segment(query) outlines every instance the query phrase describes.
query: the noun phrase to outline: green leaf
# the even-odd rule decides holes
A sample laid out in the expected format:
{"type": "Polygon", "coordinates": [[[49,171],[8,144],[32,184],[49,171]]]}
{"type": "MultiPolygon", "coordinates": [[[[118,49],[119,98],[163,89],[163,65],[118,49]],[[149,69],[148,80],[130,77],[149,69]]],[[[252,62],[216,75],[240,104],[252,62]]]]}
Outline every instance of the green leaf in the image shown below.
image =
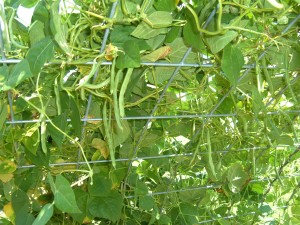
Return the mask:
{"type": "Polygon", "coordinates": [[[59,175],[56,177],[55,186],[54,201],[57,208],[63,212],[72,213],[79,213],[81,212],[77,205],[75,198],[75,195],[67,179],[62,176],[63,175],[59,175]]]}
{"type": "MultiPolygon", "coordinates": [[[[61,149],[64,138],[64,134],[57,130],[52,124],[48,124],[47,127],[47,131],[51,136],[59,148],[61,149]]],[[[65,112],[60,115],[56,116],[52,121],[61,131],[65,132],[67,127],[67,117],[66,112],[65,112]]]]}
{"type": "Polygon", "coordinates": [[[18,85],[23,81],[33,76],[32,75],[30,68],[29,63],[27,59],[23,59],[23,60],[14,66],[9,76],[7,81],[5,83],[2,88],[3,91],[9,90],[14,88],[18,85]]]}
{"type": "Polygon", "coordinates": [[[21,0],[20,4],[24,7],[29,8],[31,8],[37,4],[40,0],[21,0]]]}
{"type": "Polygon", "coordinates": [[[30,225],[32,225],[34,218],[31,214],[28,213],[30,205],[29,199],[26,193],[20,189],[13,192],[12,197],[12,206],[15,213],[15,224],[30,225]]]}
{"type": "Polygon", "coordinates": [[[174,0],[156,0],[154,4],[154,8],[155,6],[156,10],[161,11],[168,11],[170,12],[176,9],[176,5],[174,0]]]}
{"type": "Polygon", "coordinates": [[[241,164],[237,163],[233,163],[235,164],[231,165],[227,172],[227,179],[229,183],[228,186],[231,192],[236,193],[240,192],[243,188],[249,178],[247,173],[244,170],[241,164]]]}
{"type": "Polygon", "coordinates": [[[40,140],[39,124],[35,124],[30,127],[28,126],[25,133],[23,139],[22,137],[22,142],[28,151],[29,151],[33,154],[36,155],[37,150],[39,146],[40,140]]]}
{"type": "Polygon", "coordinates": [[[66,28],[64,23],[62,19],[61,20],[61,16],[59,13],[59,7],[60,1],[54,1],[52,5],[51,4],[50,15],[50,28],[55,40],[61,49],[69,56],[72,56],[71,51],[66,40],[66,28]]]}
{"type": "Polygon", "coordinates": [[[161,225],[166,225],[171,224],[171,218],[164,214],[162,215],[161,215],[158,221],[158,224],[161,225]]]}
{"type": "Polygon", "coordinates": [[[0,101],[0,132],[3,128],[3,126],[7,119],[8,112],[8,108],[6,103],[4,101],[0,101]]]}
{"type": "Polygon", "coordinates": [[[228,31],[223,35],[219,35],[211,37],[206,38],[207,42],[208,45],[211,50],[214,54],[219,52],[220,51],[235,38],[237,37],[238,33],[234,31],[228,31]]]}
{"type": "Polygon", "coordinates": [[[139,208],[141,208],[143,210],[150,210],[154,207],[155,203],[155,202],[152,196],[143,196],[139,197],[139,208]]]}
{"type": "Polygon", "coordinates": [[[197,218],[196,218],[198,215],[197,207],[193,205],[185,203],[181,203],[179,207],[182,214],[180,215],[183,217],[183,221],[185,221],[185,224],[197,224],[198,222],[197,218]]]}
{"type": "Polygon", "coordinates": [[[124,47],[123,51],[125,52],[121,52],[116,61],[116,65],[118,69],[131,68],[135,68],[140,66],[140,57],[139,48],[137,44],[133,41],[127,41],[124,43],[124,47]]]}
{"type": "Polygon", "coordinates": [[[146,18],[148,23],[150,23],[152,27],[156,28],[169,27],[172,23],[173,19],[170,12],[162,11],[155,11],[152,13],[146,18]]]}
{"type": "MultiPolygon", "coordinates": [[[[9,67],[6,65],[4,65],[0,67],[0,87],[1,87],[4,85],[9,76],[9,67]]],[[[0,89],[1,91],[1,88],[0,89]]]]}
{"type": "MultiPolygon", "coordinates": [[[[185,44],[183,38],[176,38],[172,43],[168,43],[167,46],[171,47],[172,50],[169,55],[169,59],[174,63],[181,62],[182,59],[188,49],[188,48],[185,44]]],[[[185,63],[197,63],[198,61],[198,57],[196,53],[191,51],[187,57],[186,56],[185,63]]]]}
{"type": "Polygon", "coordinates": [[[138,45],[140,50],[149,50],[151,49],[145,40],[136,38],[130,35],[133,31],[136,28],[133,26],[128,26],[116,25],[112,31],[111,30],[110,39],[112,45],[123,48],[125,45],[123,44],[127,41],[134,41],[138,45]]]}
{"type": "Polygon", "coordinates": [[[32,46],[36,43],[44,39],[45,37],[44,30],[45,26],[44,23],[38,20],[37,20],[30,26],[29,31],[29,35],[31,46],[32,46]]]}
{"type": "Polygon", "coordinates": [[[294,142],[292,138],[288,135],[281,135],[276,141],[278,145],[285,145],[294,146],[294,142]]]}
{"type": "Polygon", "coordinates": [[[35,76],[39,74],[41,70],[45,63],[52,59],[54,54],[54,44],[53,40],[49,37],[47,37],[36,43],[30,48],[26,57],[29,63],[32,74],[35,76]]]}
{"type": "Polygon", "coordinates": [[[169,31],[168,30],[167,28],[153,28],[146,23],[145,22],[141,22],[131,34],[133,36],[140,39],[149,39],[161,34],[165,34],[169,31]]]}
{"type": "Polygon", "coordinates": [[[204,49],[205,48],[204,44],[202,40],[199,32],[194,30],[191,22],[189,22],[184,26],[183,31],[183,36],[184,40],[187,45],[192,47],[192,48],[197,50],[200,51],[204,49]]]}
{"type": "Polygon", "coordinates": [[[89,194],[81,189],[78,188],[74,190],[75,195],[77,204],[82,213],[72,213],[71,215],[73,219],[81,224],[83,224],[84,220],[87,218],[88,218],[92,219],[93,217],[89,212],[87,206],[88,208],[88,204],[89,194]]]}
{"type": "Polygon", "coordinates": [[[224,49],[224,50],[221,63],[221,67],[223,71],[225,76],[229,81],[231,85],[235,87],[237,83],[238,79],[240,75],[240,71],[242,68],[244,64],[244,58],[242,53],[238,47],[233,46],[229,43],[224,49]]]}
{"type": "Polygon", "coordinates": [[[34,221],[32,225],[43,225],[47,224],[47,223],[51,218],[53,214],[53,204],[47,203],[49,204],[44,205],[40,212],[39,213],[37,217],[34,221]]]}
{"type": "Polygon", "coordinates": [[[112,182],[108,178],[98,174],[93,177],[93,185],[89,184],[88,188],[90,196],[104,197],[110,195],[112,192],[112,182]]]}
{"type": "Polygon", "coordinates": [[[120,220],[123,204],[123,200],[121,194],[116,191],[115,191],[113,195],[105,197],[95,197],[91,198],[88,205],[89,211],[92,215],[96,217],[105,218],[111,220],[112,222],[116,222],[119,218],[120,220]]]}
{"type": "Polygon", "coordinates": [[[17,167],[14,162],[11,161],[7,159],[0,157],[0,179],[1,181],[6,183],[7,182],[13,178],[13,173],[17,168],[17,167]]]}

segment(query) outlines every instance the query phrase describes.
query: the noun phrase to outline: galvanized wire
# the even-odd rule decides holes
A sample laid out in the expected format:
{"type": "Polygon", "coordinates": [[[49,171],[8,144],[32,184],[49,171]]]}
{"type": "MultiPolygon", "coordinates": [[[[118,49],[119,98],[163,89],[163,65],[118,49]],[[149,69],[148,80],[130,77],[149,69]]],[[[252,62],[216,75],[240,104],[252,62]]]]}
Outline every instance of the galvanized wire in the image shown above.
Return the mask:
{"type": "MultiPolygon", "coordinates": [[[[185,63],[185,60],[191,51],[191,48],[189,48],[182,59],[180,63],[156,62],[142,62],[141,65],[148,66],[153,66],[176,67],[176,68],[168,82],[164,88],[151,112],[149,116],[133,116],[122,118],[125,120],[147,120],[141,135],[134,149],[134,157],[136,154],[140,144],[152,120],[157,119],[191,119],[204,118],[206,122],[208,118],[217,117],[235,117],[236,113],[226,114],[215,114],[216,111],[234,88],[233,86],[228,91],[208,114],[182,115],[169,115],[155,116],[156,111],[167,90],[173,81],[180,68],[187,67],[197,67],[207,68],[216,67],[217,65],[210,63],[199,64],[197,63],[185,63]]],[[[157,159],[162,159],[180,157],[192,157],[194,153],[185,153],[183,154],[175,154],[128,158],[121,158],[114,160],[117,162],[123,162],[128,161],[130,162],[127,173],[129,174],[131,167],[131,162],[135,161],[157,159]]],[[[152,193],[147,194],[150,196],[165,195],[175,193],[206,189],[213,189],[221,186],[219,185],[208,185],[193,188],[189,188],[178,190],[170,190],[152,193]]],[[[8,92],[8,99],[10,108],[11,120],[5,123],[14,125],[16,124],[37,123],[41,120],[14,120],[13,101],[10,92],[8,92]]],[[[9,64],[15,64],[21,61],[17,59],[7,59],[5,56],[3,39],[1,26],[0,22],[0,37],[1,57],[0,64],[6,65],[9,64]]],[[[81,120],[84,126],[89,122],[95,122],[103,120],[102,118],[88,118],[88,114],[92,103],[92,95],[89,95],[85,116],[81,120]]],[[[247,148],[232,150],[220,150],[214,151],[214,154],[221,153],[248,151],[257,151],[272,148],[269,146],[260,146],[262,147],[247,148]]],[[[78,153],[78,162],[73,162],[55,163],[49,164],[49,167],[65,166],[70,165],[83,165],[87,163],[80,161],[81,153],[78,153]]],[[[254,68],[256,67],[255,63],[252,64],[244,65],[243,69],[246,69],[242,76],[238,79],[238,83],[254,68]]],[[[104,51],[110,31],[108,27],[105,31],[100,53],[104,51]]],[[[293,20],[287,26],[281,33],[283,36],[300,18],[300,14],[293,20]]],[[[280,90],[276,96],[272,97],[266,105],[266,107],[270,106],[275,99],[282,94],[288,87],[286,86],[280,90]]],[[[110,14],[110,19],[114,15],[118,2],[117,0],[112,6],[110,14]]],[[[90,164],[107,163],[112,161],[110,160],[98,160],[94,161],[89,161],[90,164]]],[[[270,181],[270,177],[261,179],[251,180],[250,183],[268,181],[270,181]]],[[[18,169],[23,169],[37,167],[34,165],[25,165],[21,166],[18,166],[18,169]]],[[[201,224],[217,221],[221,217],[199,222],[201,224]]],[[[295,174],[291,176],[282,176],[281,179],[299,177],[299,174],[295,174]]],[[[284,113],[294,113],[299,114],[300,110],[289,110],[284,113]]],[[[207,21],[207,25],[216,12],[215,8],[207,21]]],[[[267,112],[266,115],[277,115],[283,112],[267,112]]],[[[194,141],[202,129],[198,129],[193,136],[194,141]]],[[[268,49],[258,56],[259,61],[265,55],[268,49]]],[[[222,217],[224,219],[231,219],[238,216],[230,215],[226,217],[222,217]]],[[[295,83],[300,76],[296,76],[290,83],[291,84],[295,83]]],[[[113,62],[102,62],[102,65],[111,65],[113,62]]],[[[59,62],[51,62],[45,65],[58,64],[62,64],[59,62]]],[[[268,66],[267,69],[274,69],[274,66],[268,66]]],[[[137,196],[124,196],[129,199],[137,196]]],[[[94,62],[81,63],[84,64],[90,65],[94,62]]],[[[244,215],[256,214],[254,211],[244,215]]],[[[207,154],[204,152],[199,152],[198,155],[207,154]]],[[[83,138],[85,133],[84,127],[82,132],[83,138]]],[[[97,76],[97,73],[94,74],[94,80],[97,76]]]]}

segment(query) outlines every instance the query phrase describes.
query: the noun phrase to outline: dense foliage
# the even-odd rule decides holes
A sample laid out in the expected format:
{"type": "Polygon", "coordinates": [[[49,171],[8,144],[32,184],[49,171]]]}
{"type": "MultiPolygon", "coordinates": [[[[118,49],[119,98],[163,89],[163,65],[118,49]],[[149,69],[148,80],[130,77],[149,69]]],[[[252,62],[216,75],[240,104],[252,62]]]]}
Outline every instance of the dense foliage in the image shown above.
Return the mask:
{"type": "Polygon", "coordinates": [[[1,6],[1,42],[2,58],[0,70],[0,190],[1,224],[158,224],[300,224],[299,137],[300,90],[299,0],[236,0],[232,1],[210,0],[179,1],[173,0],[86,0],[82,1],[34,0],[6,0],[1,6]],[[20,7],[35,8],[28,27],[22,20],[20,7]]]}

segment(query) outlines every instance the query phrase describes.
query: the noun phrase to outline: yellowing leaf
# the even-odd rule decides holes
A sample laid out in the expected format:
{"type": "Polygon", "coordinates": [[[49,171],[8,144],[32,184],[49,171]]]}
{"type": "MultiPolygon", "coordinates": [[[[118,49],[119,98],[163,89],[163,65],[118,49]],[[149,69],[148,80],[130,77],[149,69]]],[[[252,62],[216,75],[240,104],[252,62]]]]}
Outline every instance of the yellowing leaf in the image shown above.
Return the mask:
{"type": "Polygon", "coordinates": [[[13,175],[11,174],[1,174],[0,172],[0,180],[5,183],[6,183],[12,179],[13,177],[13,175]]]}
{"type": "Polygon", "coordinates": [[[6,159],[0,158],[0,180],[4,181],[2,182],[7,182],[13,178],[13,173],[16,169],[17,167],[14,162],[11,161],[6,159]]]}
{"type": "Polygon", "coordinates": [[[95,148],[100,151],[101,155],[106,159],[107,159],[109,155],[109,151],[107,143],[103,140],[98,138],[94,138],[92,141],[92,144],[91,144],[93,148],[95,148]]]}
{"type": "Polygon", "coordinates": [[[105,54],[106,52],[105,56],[106,60],[111,61],[116,57],[116,54],[118,50],[118,48],[110,43],[109,43],[105,50],[105,54]]]}
{"type": "MultiPolygon", "coordinates": [[[[76,169],[76,165],[64,165],[60,166],[56,166],[52,167],[51,172],[54,174],[59,174],[63,172],[63,171],[70,170],[74,170],[76,169]]],[[[57,159],[55,162],[55,164],[62,164],[66,162],[65,160],[61,159],[57,159]]]]}
{"type": "Polygon", "coordinates": [[[14,224],[15,218],[15,213],[12,206],[12,202],[11,202],[7,203],[7,204],[3,206],[3,211],[8,219],[14,224]]]}
{"type": "Polygon", "coordinates": [[[145,61],[155,62],[166,57],[171,51],[172,50],[171,47],[167,46],[164,46],[142,57],[142,60],[145,61]]]}

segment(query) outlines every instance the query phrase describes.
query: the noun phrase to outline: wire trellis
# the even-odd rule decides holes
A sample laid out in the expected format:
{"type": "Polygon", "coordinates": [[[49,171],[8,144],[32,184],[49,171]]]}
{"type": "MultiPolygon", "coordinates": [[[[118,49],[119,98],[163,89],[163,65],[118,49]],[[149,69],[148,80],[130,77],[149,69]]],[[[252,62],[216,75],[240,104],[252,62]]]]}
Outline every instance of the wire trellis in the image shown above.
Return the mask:
{"type": "MultiPolygon", "coordinates": [[[[193,48],[189,48],[179,63],[153,62],[142,62],[141,66],[166,67],[171,67],[175,69],[170,78],[160,93],[156,102],[149,115],[143,116],[128,116],[123,118],[123,120],[140,121],[147,120],[144,126],[138,140],[136,140],[132,158],[117,158],[115,162],[129,162],[126,178],[123,185],[125,185],[132,168],[133,161],[143,161],[161,159],[171,159],[187,157],[191,158],[195,156],[193,152],[178,154],[172,154],[138,157],[137,155],[142,141],[153,121],[157,120],[194,119],[198,119],[202,121],[201,125],[196,128],[190,143],[186,148],[191,151],[192,145],[199,137],[204,127],[208,122],[210,118],[227,118],[229,117],[236,118],[238,114],[234,113],[223,114],[216,112],[219,107],[235,88],[233,86],[228,90],[210,112],[205,114],[189,114],[167,115],[155,115],[155,114],[167,91],[181,68],[212,68],[217,66],[209,61],[206,63],[186,63],[185,61],[193,48]]],[[[169,190],[158,192],[148,193],[149,196],[166,195],[182,192],[186,192],[198,190],[206,190],[219,188],[220,184],[213,184],[211,185],[205,185],[189,188],[174,190],[169,190]]],[[[26,120],[16,120],[14,115],[12,94],[8,91],[7,96],[10,109],[10,120],[5,122],[7,125],[28,124],[42,122],[38,119],[26,120]]],[[[255,152],[262,151],[272,148],[276,148],[281,146],[260,146],[248,148],[231,149],[230,145],[227,149],[214,150],[214,154],[223,154],[239,152],[255,152]]],[[[85,136],[85,127],[90,122],[98,122],[103,120],[103,118],[89,118],[88,116],[91,109],[92,100],[92,95],[89,95],[84,116],[81,120],[83,124],[82,135],[82,141],[85,136]]],[[[0,37],[1,57],[0,64],[5,65],[16,64],[22,60],[16,59],[7,59],[4,50],[2,31],[0,22],[0,37]]],[[[49,167],[78,166],[86,164],[87,162],[81,161],[81,152],[78,150],[78,158],[77,162],[70,162],[52,163],[48,165],[49,167]]],[[[221,218],[227,220],[248,215],[256,216],[256,212],[251,212],[244,215],[229,215],[225,217],[213,218],[199,222],[199,224],[208,224],[217,221],[221,218]]],[[[256,63],[250,63],[243,66],[244,72],[237,82],[240,83],[252,70],[256,68],[256,63]]],[[[106,28],[101,47],[98,53],[102,53],[107,45],[110,32],[110,28],[106,28]]],[[[271,98],[265,106],[266,108],[272,104],[278,96],[282,95],[288,87],[288,85],[279,90],[278,94],[271,98]]],[[[286,27],[281,33],[282,35],[288,32],[291,27],[300,19],[300,15],[297,15],[286,27]]],[[[250,180],[249,183],[269,182],[273,180],[268,177],[250,180]]],[[[112,5],[109,18],[113,17],[120,1],[116,1],[112,5]]],[[[217,8],[212,11],[205,24],[204,29],[208,26],[216,13],[217,8]]],[[[87,163],[94,164],[109,163],[113,160],[92,160],[87,163]]],[[[279,179],[285,179],[298,178],[300,174],[295,174],[288,176],[281,175],[279,179]]],[[[27,169],[37,167],[34,165],[18,165],[18,169],[27,169]]],[[[300,110],[287,110],[283,113],[300,115],[300,110]]],[[[283,111],[268,111],[265,115],[281,115],[283,111]]],[[[268,48],[258,56],[258,62],[268,52],[268,48]]],[[[291,86],[299,79],[299,74],[290,81],[291,86]]],[[[102,66],[108,66],[113,63],[106,61],[101,63],[102,66]]],[[[137,197],[133,195],[126,195],[125,199],[131,199],[137,197]]],[[[61,62],[51,62],[44,65],[61,64],[61,62]]],[[[276,69],[276,66],[267,66],[267,69],[276,69]]],[[[93,79],[96,80],[99,70],[94,75],[93,79]]],[[[205,155],[205,152],[198,152],[197,155],[205,155]]],[[[86,65],[90,65],[94,62],[87,62],[86,65]]],[[[70,118],[66,120],[70,123],[70,118]]],[[[284,151],[286,146],[282,146],[284,151]]]]}

